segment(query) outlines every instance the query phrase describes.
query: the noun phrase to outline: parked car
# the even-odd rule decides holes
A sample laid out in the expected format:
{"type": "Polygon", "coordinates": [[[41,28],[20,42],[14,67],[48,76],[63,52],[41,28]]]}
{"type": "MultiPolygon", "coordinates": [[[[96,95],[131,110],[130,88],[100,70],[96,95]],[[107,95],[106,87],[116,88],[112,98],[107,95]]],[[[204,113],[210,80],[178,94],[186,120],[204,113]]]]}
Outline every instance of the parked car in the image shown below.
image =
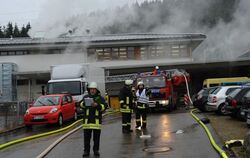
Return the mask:
{"type": "Polygon", "coordinates": [[[225,106],[226,104],[226,109],[229,113],[230,111],[230,116],[234,118],[239,118],[245,120],[246,120],[246,116],[244,112],[242,111],[244,98],[247,93],[250,93],[250,87],[241,87],[236,89],[226,97],[225,106]]]}
{"type": "Polygon", "coordinates": [[[218,114],[226,115],[224,114],[226,114],[225,103],[225,99],[227,95],[236,89],[240,87],[241,86],[221,86],[219,87],[211,93],[208,97],[207,107],[208,111],[214,111],[218,114]]]}
{"type": "Polygon", "coordinates": [[[67,94],[52,94],[54,95],[49,95],[41,96],[36,100],[32,106],[32,107],[28,108],[25,115],[24,116],[24,124],[28,127],[39,124],[57,124],[62,127],[63,122],[70,119],[77,119],[77,113],[75,105],[75,103],[73,100],[71,95],[67,94]]]}
{"type": "Polygon", "coordinates": [[[194,96],[193,105],[201,111],[203,112],[207,111],[206,106],[208,99],[208,95],[212,93],[214,90],[218,88],[219,87],[211,87],[209,88],[204,88],[202,89],[194,96]]]}
{"type": "Polygon", "coordinates": [[[249,114],[250,108],[250,87],[249,89],[244,95],[242,98],[242,105],[240,111],[241,117],[245,119],[243,120],[246,120],[248,125],[250,126],[250,112],[249,114]]]}

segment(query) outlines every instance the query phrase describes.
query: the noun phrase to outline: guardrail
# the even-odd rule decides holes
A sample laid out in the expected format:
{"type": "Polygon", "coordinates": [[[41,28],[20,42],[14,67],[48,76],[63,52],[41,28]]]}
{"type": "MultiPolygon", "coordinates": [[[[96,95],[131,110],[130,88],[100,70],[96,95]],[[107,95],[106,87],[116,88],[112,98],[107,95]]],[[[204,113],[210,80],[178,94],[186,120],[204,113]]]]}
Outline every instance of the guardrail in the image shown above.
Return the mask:
{"type": "Polygon", "coordinates": [[[23,124],[23,116],[25,113],[28,107],[28,102],[3,102],[1,103],[0,104],[0,132],[10,129],[12,129],[19,126],[23,124]]]}

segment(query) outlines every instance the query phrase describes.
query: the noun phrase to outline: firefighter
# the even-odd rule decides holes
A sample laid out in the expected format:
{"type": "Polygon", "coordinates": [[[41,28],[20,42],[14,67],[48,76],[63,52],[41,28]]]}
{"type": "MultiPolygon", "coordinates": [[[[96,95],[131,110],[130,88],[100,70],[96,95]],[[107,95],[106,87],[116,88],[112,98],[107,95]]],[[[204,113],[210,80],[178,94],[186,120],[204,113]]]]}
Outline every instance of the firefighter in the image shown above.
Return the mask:
{"type": "Polygon", "coordinates": [[[142,129],[146,129],[146,123],[147,125],[146,119],[147,115],[147,111],[149,99],[148,95],[149,97],[150,91],[148,89],[144,88],[144,83],[140,81],[139,83],[138,81],[136,95],[137,96],[136,107],[136,129],[139,129],[141,127],[142,129]],[[141,121],[141,117],[142,119],[142,124],[141,121]]]}
{"type": "Polygon", "coordinates": [[[134,96],[132,92],[132,88],[133,80],[125,80],[125,84],[123,88],[120,91],[119,97],[120,103],[120,110],[122,114],[122,132],[124,133],[128,133],[132,132],[131,127],[131,115],[133,110],[132,110],[134,106],[134,96]]]}
{"type": "Polygon", "coordinates": [[[83,157],[85,157],[89,156],[90,152],[90,143],[92,132],[93,134],[93,139],[94,143],[93,150],[95,156],[100,156],[99,149],[100,140],[101,128],[102,117],[102,113],[107,107],[107,105],[104,98],[100,95],[100,91],[97,88],[97,83],[95,82],[90,82],[88,85],[88,94],[84,96],[82,101],[81,101],[80,105],[84,112],[83,120],[84,138],[84,150],[83,157]]]}
{"type": "Polygon", "coordinates": [[[159,75],[160,73],[160,71],[159,66],[155,66],[155,69],[153,71],[153,75],[159,75]]]}

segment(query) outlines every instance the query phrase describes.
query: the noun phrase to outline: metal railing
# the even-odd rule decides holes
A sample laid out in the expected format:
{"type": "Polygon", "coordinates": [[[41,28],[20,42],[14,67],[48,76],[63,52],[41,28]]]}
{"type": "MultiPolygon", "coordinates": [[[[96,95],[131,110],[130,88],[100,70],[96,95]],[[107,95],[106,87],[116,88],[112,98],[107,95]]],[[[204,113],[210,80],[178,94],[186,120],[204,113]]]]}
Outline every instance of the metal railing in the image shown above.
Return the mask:
{"type": "Polygon", "coordinates": [[[1,103],[0,104],[0,132],[6,130],[15,128],[23,124],[23,117],[28,107],[28,102],[3,102],[1,103]]]}

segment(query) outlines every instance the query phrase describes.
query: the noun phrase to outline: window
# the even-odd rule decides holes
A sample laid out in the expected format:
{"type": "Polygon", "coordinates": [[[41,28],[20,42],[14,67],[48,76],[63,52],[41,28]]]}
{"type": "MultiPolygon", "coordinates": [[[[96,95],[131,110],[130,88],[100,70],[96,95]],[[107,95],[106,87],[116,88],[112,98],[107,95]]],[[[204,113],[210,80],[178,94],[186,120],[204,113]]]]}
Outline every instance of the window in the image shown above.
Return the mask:
{"type": "Polygon", "coordinates": [[[250,90],[243,96],[245,97],[250,98],[250,90]]]}
{"type": "Polygon", "coordinates": [[[25,79],[21,79],[23,80],[17,80],[17,85],[19,86],[24,85],[28,85],[29,84],[29,80],[25,79]]]}
{"type": "Polygon", "coordinates": [[[36,84],[39,85],[43,85],[47,84],[47,80],[43,80],[40,79],[36,80],[36,84]]]}
{"type": "Polygon", "coordinates": [[[68,103],[72,103],[72,97],[68,95],[66,96],[67,98],[68,103]]]}

